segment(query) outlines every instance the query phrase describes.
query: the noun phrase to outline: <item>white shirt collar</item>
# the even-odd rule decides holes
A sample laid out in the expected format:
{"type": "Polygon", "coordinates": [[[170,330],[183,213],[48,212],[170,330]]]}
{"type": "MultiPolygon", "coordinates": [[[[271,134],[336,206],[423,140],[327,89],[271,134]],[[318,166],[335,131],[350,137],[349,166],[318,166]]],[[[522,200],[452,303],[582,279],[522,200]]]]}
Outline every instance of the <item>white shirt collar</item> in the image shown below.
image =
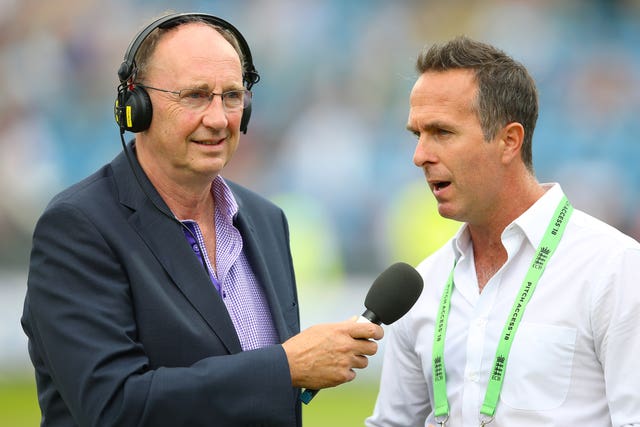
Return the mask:
{"type": "MultiPolygon", "coordinates": [[[[559,183],[543,183],[542,186],[546,191],[543,196],[539,199],[528,209],[506,227],[501,236],[503,243],[510,234],[517,233],[523,233],[533,248],[537,248],[542,239],[549,222],[541,222],[540,219],[552,215],[561,199],[565,195],[559,183]]],[[[459,260],[462,255],[469,252],[471,248],[471,241],[467,223],[465,223],[458,231],[451,241],[452,246],[456,259],[459,260]]]]}

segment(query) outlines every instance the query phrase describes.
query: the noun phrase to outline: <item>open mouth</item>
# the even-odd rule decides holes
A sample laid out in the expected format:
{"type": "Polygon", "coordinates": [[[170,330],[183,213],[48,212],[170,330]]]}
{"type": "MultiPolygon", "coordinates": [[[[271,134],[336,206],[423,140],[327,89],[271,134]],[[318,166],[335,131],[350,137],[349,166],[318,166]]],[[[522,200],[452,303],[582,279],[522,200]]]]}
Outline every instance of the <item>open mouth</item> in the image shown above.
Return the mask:
{"type": "Polygon", "coordinates": [[[433,184],[434,190],[439,191],[449,186],[451,182],[447,181],[436,181],[438,182],[433,182],[433,184]]]}

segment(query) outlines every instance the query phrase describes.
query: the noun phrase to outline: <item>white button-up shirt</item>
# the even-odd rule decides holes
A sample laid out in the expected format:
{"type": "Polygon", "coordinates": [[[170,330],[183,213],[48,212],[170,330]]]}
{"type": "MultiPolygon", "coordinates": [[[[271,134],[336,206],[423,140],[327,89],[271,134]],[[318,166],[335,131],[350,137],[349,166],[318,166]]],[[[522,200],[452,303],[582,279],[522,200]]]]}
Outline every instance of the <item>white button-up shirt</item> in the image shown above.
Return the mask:
{"type": "MultiPolygon", "coordinates": [[[[561,241],[541,278],[525,311],[509,355],[504,382],[494,420],[488,427],[573,427],[640,426],[640,244],[617,230],[578,210],[574,210],[561,241]]],[[[503,231],[502,242],[508,253],[508,260],[479,293],[470,238],[465,225],[448,244],[417,266],[424,280],[424,292],[410,312],[390,327],[385,338],[385,351],[379,395],[373,415],[366,420],[366,426],[403,427],[436,425],[433,412],[432,353],[435,319],[444,287],[455,260],[454,285],[446,335],[444,358],[450,415],[446,425],[452,427],[478,427],[479,416],[499,338],[535,252],[563,194],[559,184],[544,186],[549,189],[537,202],[503,231]]]]}

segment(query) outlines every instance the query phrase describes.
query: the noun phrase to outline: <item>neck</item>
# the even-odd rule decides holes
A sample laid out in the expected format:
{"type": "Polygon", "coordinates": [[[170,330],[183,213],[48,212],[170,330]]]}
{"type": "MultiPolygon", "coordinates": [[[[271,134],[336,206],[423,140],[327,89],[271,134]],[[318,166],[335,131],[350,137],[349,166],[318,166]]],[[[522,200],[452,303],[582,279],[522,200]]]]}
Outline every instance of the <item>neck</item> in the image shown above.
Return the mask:
{"type": "Polygon", "coordinates": [[[508,255],[502,243],[501,236],[506,227],[534,204],[545,192],[544,188],[532,177],[522,185],[518,185],[517,188],[507,186],[490,213],[484,216],[484,220],[468,224],[473,248],[477,279],[480,291],[507,260],[508,255]]]}
{"type": "Polygon", "coordinates": [[[152,184],[174,215],[180,220],[189,219],[197,220],[201,218],[211,218],[213,213],[214,201],[211,191],[212,177],[195,176],[186,172],[181,175],[176,171],[171,175],[165,172],[168,168],[164,168],[151,160],[147,157],[145,151],[137,147],[136,154],[141,167],[152,184]]]}
{"type": "Polygon", "coordinates": [[[478,239],[473,241],[473,245],[474,263],[479,290],[481,292],[487,283],[498,271],[507,260],[508,255],[499,237],[497,240],[488,240],[478,239]]]}
{"type": "Polygon", "coordinates": [[[147,176],[173,214],[180,220],[189,219],[198,220],[201,218],[211,218],[213,213],[214,201],[211,191],[211,181],[200,183],[196,185],[191,184],[172,179],[163,174],[155,174],[153,170],[149,169],[143,168],[147,176]]]}
{"type": "Polygon", "coordinates": [[[505,180],[504,191],[497,195],[490,205],[490,209],[482,213],[479,217],[474,220],[468,221],[469,228],[474,245],[485,246],[490,246],[494,243],[501,241],[501,234],[507,226],[526,211],[538,200],[543,196],[546,190],[531,176],[529,176],[518,183],[514,184],[509,184],[510,181],[505,180]]]}
{"type": "Polygon", "coordinates": [[[212,218],[214,209],[214,200],[209,187],[199,192],[194,192],[190,193],[183,188],[179,187],[170,190],[168,189],[156,186],[157,190],[167,205],[177,218],[181,220],[190,219],[194,220],[198,222],[202,218],[212,218]]]}

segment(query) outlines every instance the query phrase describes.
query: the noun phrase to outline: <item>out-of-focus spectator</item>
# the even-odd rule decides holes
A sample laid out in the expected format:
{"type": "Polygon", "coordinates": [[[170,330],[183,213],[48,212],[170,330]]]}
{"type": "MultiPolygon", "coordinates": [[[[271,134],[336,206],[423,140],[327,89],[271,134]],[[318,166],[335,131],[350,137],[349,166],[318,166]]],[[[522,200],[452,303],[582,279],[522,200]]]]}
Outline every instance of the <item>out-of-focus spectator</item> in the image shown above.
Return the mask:
{"type": "MultiPolygon", "coordinates": [[[[2,0],[0,4],[0,143],[4,177],[20,175],[20,179],[3,178],[0,232],[25,252],[30,244],[29,222],[39,214],[50,194],[86,174],[119,149],[117,129],[110,119],[117,80],[114,64],[118,64],[129,40],[120,35],[136,31],[147,17],[171,9],[193,9],[232,19],[256,48],[255,62],[263,79],[254,96],[255,118],[243,144],[261,144],[248,150],[239,149],[231,174],[267,196],[289,193],[287,200],[314,200],[327,227],[327,240],[316,247],[332,251],[317,257],[339,257],[323,268],[308,271],[313,275],[374,274],[397,257],[412,256],[390,250],[403,237],[383,232],[385,220],[393,215],[395,197],[420,177],[409,169],[412,143],[404,130],[416,48],[460,33],[492,42],[517,56],[532,72],[539,86],[542,111],[534,139],[554,139],[554,150],[543,150],[551,144],[534,144],[534,163],[540,179],[557,174],[559,165],[574,161],[578,175],[596,174],[588,165],[605,162],[621,177],[620,226],[635,237],[640,181],[637,113],[640,109],[640,4],[636,1],[513,1],[387,2],[380,0],[346,2],[339,0],[279,0],[270,2],[185,0],[181,1],[102,2],[95,0],[71,0],[62,9],[56,2],[2,0]]],[[[18,266],[24,257],[4,248],[0,265],[18,266]]],[[[305,212],[305,207],[291,207],[291,212],[305,212]]],[[[415,242],[407,241],[404,247],[413,247],[415,242]]]]}

